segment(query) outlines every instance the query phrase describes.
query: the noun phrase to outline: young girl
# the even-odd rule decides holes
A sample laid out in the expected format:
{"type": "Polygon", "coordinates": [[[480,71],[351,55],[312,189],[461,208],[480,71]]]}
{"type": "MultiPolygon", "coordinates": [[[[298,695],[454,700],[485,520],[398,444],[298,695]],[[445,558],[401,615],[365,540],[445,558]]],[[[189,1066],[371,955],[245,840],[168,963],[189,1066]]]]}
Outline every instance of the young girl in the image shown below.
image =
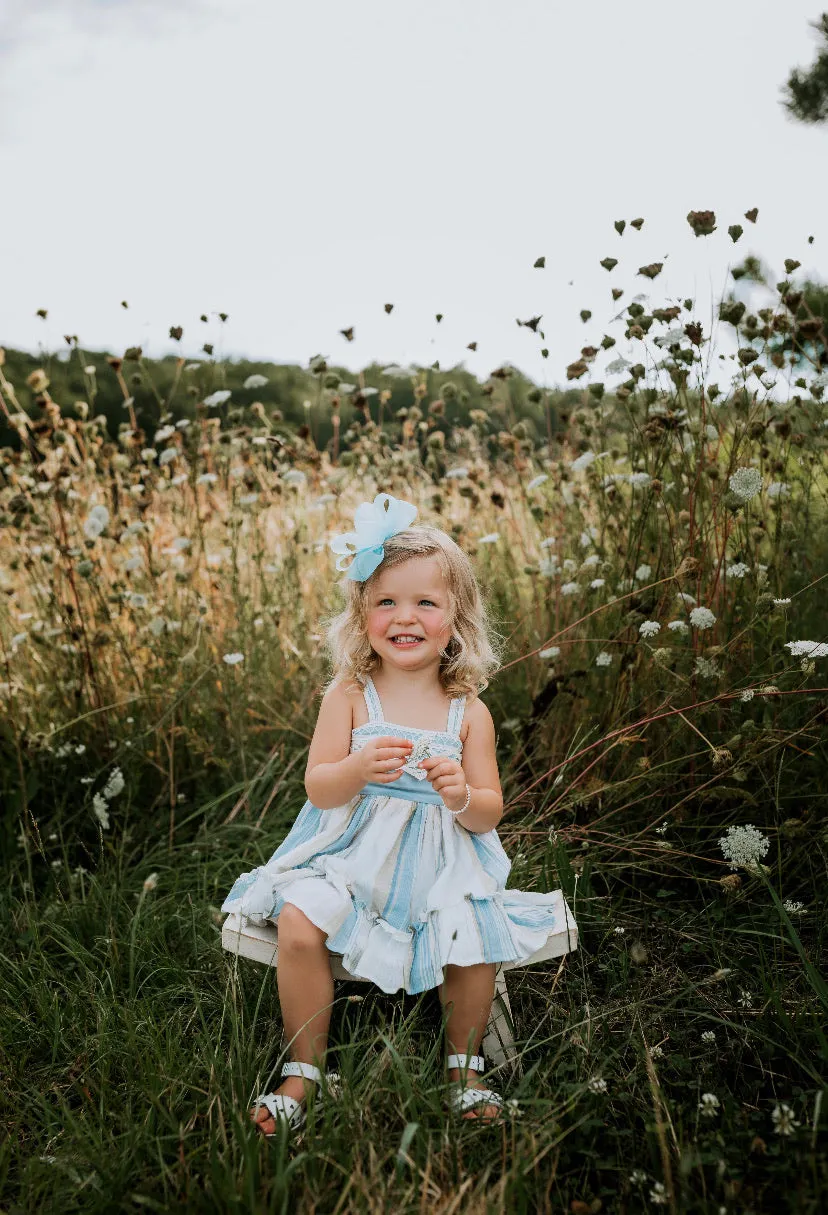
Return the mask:
{"type": "Polygon", "coordinates": [[[504,1102],[479,1079],[485,1065],[478,1051],[492,1007],[497,962],[524,962],[565,926],[577,931],[561,892],[538,894],[504,889],[510,866],[495,829],[504,815],[492,717],[478,695],[499,663],[471,560],[446,533],[431,526],[411,526],[418,509],[383,493],[356,510],[356,530],[330,540],[340,570],[353,552],[345,581],[347,605],[327,629],[334,673],[322,700],[305,773],[307,800],[289,833],[266,864],[239,877],[221,908],[255,922],[276,924],[278,936],[277,982],[281,1013],[294,1061],[283,1066],[280,1088],[257,1098],[250,1116],[264,1135],[274,1134],[281,1120],[296,1128],[305,1122],[304,1104],[315,1083],[321,1085],[333,995],[330,954],[339,954],[345,971],[375,982],[384,991],[417,993],[436,987],[446,1016],[451,1108],[468,1118],[496,1121],[504,1102]]]}

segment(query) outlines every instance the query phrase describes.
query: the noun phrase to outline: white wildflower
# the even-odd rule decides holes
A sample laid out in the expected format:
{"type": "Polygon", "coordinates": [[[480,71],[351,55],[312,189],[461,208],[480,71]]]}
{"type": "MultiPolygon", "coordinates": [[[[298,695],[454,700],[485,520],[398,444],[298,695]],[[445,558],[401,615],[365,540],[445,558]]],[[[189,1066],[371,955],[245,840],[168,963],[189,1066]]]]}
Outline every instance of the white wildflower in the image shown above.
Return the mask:
{"type": "Polygon", "coordinates": [[[710,1030],[702,1031],[701,1037],[701,1041],[707,1044],[713,1044],[716,1040],[716,1035],[714,1031],[710,1030]]]}
{"type": "Polygon", "coordinates": [[[215,484],[218,480],[218,475],[212,472],[207,472],[199,475],[196,479],[196,484],[215,484]]]}
{"type": "Polygon", "coordinates": [[[595,665],[602,667],[606,667],[612,664],[612,655],[604,650],[598,653],[595,659],[595,665]]]}
{"type": "Polygon", "coordinates": [[[664,1057],[664,1053],[663,1049],[660,1045],[656,1044],[649,1049],[649,1054],[651,1059],[660,1059],[664,1057]]]}
{"type": "Polygon", "coordinates": [[[164,467],[178,457],[180,453],[177,447],[173,446],[163,450],[159,458],[159,466],[164,467]]]}
{"type": "Polygon", "coordinates": [[[776,606],[785,606],[791,604],[791,597],[785,598],[774,598],[772,603],[776,606]]]}
{"type": "Polygon", "coordinates": [[[302,470],[296,469],[288,469],[283,475],[283,480],[286,484],[291,485],[304,486],[307,482],[307,476],[302,470]]]}
{"type": "Polygon", "coordinates": [[[771,840],[751,824],[733,825],[728,827],[726,836],[720,837],[718,841],[724,856],[730,863],[730,868],[734,870],[741,866],[750,871],[756,868],[760,859],[767,854],[771,840]]]}
{"type": "Polygon", "coordinates": [[[121,769],[115,766],[102,792],[104,797],[109,801],[123,790],[125,786],[124,778],[121,769]]]}
{"type": "Polygon", "coordinates": [[[237,652],[234,652],[223,655],[223,661],[229,665],[235,665],[244,661],[244,654],[237,652]]]}
{"type": "Polygon", "coordinates": [[[679,619],[668,622],[667,627],[672,631],[680,633],[688,633],[689,628],[685,621],[679,619]]]}
{"type": "Polygon", "coordinates": [[[446,479],[458,479],[468,476],[468,469],[462,465],[448,470],[445,475],[446,479]]]}
{"type": "Polygon", "coordinates": [[[659,827],[655,828],[655,832],[660,835],[665,835],[669,827],[669,821],[665,819],[659,827]]]}
{"type": "Polygon", "coordinates": [[[716,622],[716,618],[712,611],[705,607],[701,606],[692,609],[689,616],[690,624],[700,630],[711,628],[716,622]]]}
{"type": "Polygon", "coordinates": [[[761,474],[758,469],[751,467],[740,467],[729,478],[728,484],[732,492],[743,501],[749,501],[760,492],[762,485],[761,474]]]}
{"type": "Polygon", "coordinates": [[[543,659],[556,658],[560,653],[560,647],[552,646],[541,650],[538,655],[538,656],[543,659]]]}
{"type": "Polygon", "coordinates": [[[621,374],[627,370],[632,364],[622,356],[618,356],[615,360],[607,365],[604,370],[606,374],[621,374]]]}
{"type": "Polygon", "coordinates": [[[143,891],[148,892],[155,890],[158,884],[158,873],[153,872],[143,881],[143,891]]]}
{"type": "Polygon", "coordinates": [[[797,901],[786,899],[783,904],[786,911],[790,914],[795,914],[800,915],[805,913],[805,906],[801,901],[797,901]]]}
{"type": "Polygon", "coordinates": [[[651,576],[652,568],[649,564],[643,563],[635,570],[635,578],[639,581],[646,581],[651,576]]]}
{"type": "Polygon", "coordinates": [[[720,1106],[720,1102],[717,1096],[710,1092],[703,1093],[699,1105],[699,1109],[702,1116],[709,1117],[715,1116],[719,1112],[720,1106]]]}
{"type": "Polygon", "coordinates": [[[243,383],[243,387],[246,389],[256,389],[264,387],[268,382],[268,377],[257,373],[255,373],[248,376],[243,383]]]}
{"type": "Polygon", "coordinates": [[[721,673],[719,668],[714,661],[708,659],[702,656],[696,655],[694,663],[694,674],[698,675],[705,680],[712,680],[717,678],[721,673]]]}
{"type": "Polygon", "coordinates": [[[694,605],[697,603],[696,597],[686,592],[677,592],[677,597],[682,600],[685,604],[694,605]]]}
{"type": "Polygon", "coordinates": [[[786,1136],[793,1134],[794,1130],[802,1124],[794,1118],[794,1112],[791,1107],[784,1103],[776,1104],[771,1116],[774,1126],[775,1133],[786,1136]]]}
{"type": "Polygon", "coordinates": [[[543,473],[536,476],[528,483],[527,490],[530,491],[536,488],[545,482],[548,478],[548,474],[543,473]]]}
{"type": "Polygon", "coordinates": [[[653,1186],[649,1193],[649,1199],[653,1204],[658,1206],[667,1204],[668,1200],[667,1192],[663,1183],[659,1182],[654,1182],[653,1186]]]}
{"type": "Polygon", "coordinates": [[[203,404],[209,407],[220,405],[225,403],[231,396],[231,390],[217,390],[204,399],[203,404]]]}
{"type": "Polygon", "coordinates": [[[93,810],[98,821],[104,830],[110,828],[110,822],[107,805],[106,801],[100,793],[96,793],[93,798],[93,810]]]}
{"type": "Polygon", "coordinates": [[[157,458],[158,454],[157,450],[154,448],[144,448],[141,453],[141,457],[144,462],[148,463],[157,458]]]}
{"type": "Polygon", "coordinates": [[[559,569],[558,561],[556,556],[552,555],[541,559],[538,567],[541,574],[547,577],[552,577],[559,569]]]}
{"type": "Polygon", "coordinates": [[[518,1117],[522,1116],[523,1112],[516,1098],[511,1098],[506,1100],[505,1107],[508,1116],[513,1117],[518,1117]]]}
{"type": "Polygon", "coordinates": [[[97,505],[91,509],[84,524],[84,533],[88,539],[97,539],[106,528],[110,517],[108,509],[102,505],[97,505]]]}
{"type": "Polygon", "coordinates": [[[789,496],[790,492],[790,488],[788,484],[784,482],[774,481],[767,487],[767,496],[772,499],[789,496]]]}
{"type": "Polygon", "coordinates": [[[630,485],[634,486],[634,487],[648,484],[651,480],[651,475],[644,471],[630,473],[628,478],[630,485]]]}
{"type": "Polygon", "coordinates": [[[626,929],[622,926],[615,926],[613,931],[617,935],[621,935],[625,934],[626,929]]]}
{"type": "Polygon", "coordinates": [[[740,994],[737,1002],[741,1007],[748,1008],[753,1008],[753,998],[751,992],[745,989],[740,989],[740,994]]]}
{"type": "Polygon", "coordinates": [[[597,589],[605,585],[605,580],[602,578],[594,578],[590,583],[590,589],[597,589]]]}
{"type": "Polygon", "coordinates": [[[560,593],[566,596],[575,594],[581,589],[579,583],[573,581],[569,581],[561,585],[560,589],[560,593]]]}
{"type": "Polygon", "coordinates": [[[639,627],[639,632],[642,637],[648,637],[656,635],[660,630],[661,626],[659,622],[650,620],[641,623],[639,627]]]}
{"type": "Polygon", "coordinates": [[[547,548],[557,543],[555,537],[545,537],[540,543],[540,547],[547,548]]]}
{"type": "Polygon", "coordinates": [[[740,695],[740,700],[744,702],[748,702],[754,698],[755,693],[754,689],[745,689],[740,695]]]}
{"type": "Polygon", "coordinates": [[[587,569],[600,564],[601,559],[598,554],[593,553],[586,557],[581,564],[581,569],[587,569]]]}
{"type": "Polygon", "coordinates": [[[161,428],[156,431],[153,438],[153,442],[157,444],[165,441],[175,433],[175,427],[170,425],[161,428]]]}
{"type": "Polygon", "coordinates": [[[596,455],[591,451],[586,451],[570,463],[570,468],[575,471],[580,471],[589,467],[596,459],[596,455]]]}
{"type": "Polygon", "coordinates": [[[607,1083],[602,1077],[592,1077],[588,1083],[588,1087],[591,1092],[595,1094],[605,1094],[607,1091],[607,1083]]]}
{"type": "Polygon", "coordinates": [[[739,562],[725,566],[725,577],[742,579],[749,571],[749,566],[743,562],[739,562]]]}
{"type": "Polygon", "coordinates": [[[812,658],[824,657],[828,656],[828,644],[811,641],[796,641],[785,643],[785,648],[789,649],[792,657],[806,656],[812,658]]]}

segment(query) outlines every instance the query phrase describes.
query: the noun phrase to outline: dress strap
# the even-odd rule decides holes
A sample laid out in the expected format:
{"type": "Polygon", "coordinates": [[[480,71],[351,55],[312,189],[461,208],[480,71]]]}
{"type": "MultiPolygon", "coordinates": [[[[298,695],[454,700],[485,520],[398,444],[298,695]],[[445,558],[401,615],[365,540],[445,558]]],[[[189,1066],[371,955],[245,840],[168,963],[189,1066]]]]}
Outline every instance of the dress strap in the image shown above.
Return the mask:
{"type": "Polygon", "coordinates": [[[363,690],[364,697],[369,718],[369,722],[380,722],[384,721],[381,703],[373,681],[369,674],[365,679],[363,690]]]}
{"type": "Polygon", "coordinates": [[[455,698],[451,701],[447,725],[447,732],[452,735],[459,738],[460,731],[465,711],[467,696],[455,698]]]}

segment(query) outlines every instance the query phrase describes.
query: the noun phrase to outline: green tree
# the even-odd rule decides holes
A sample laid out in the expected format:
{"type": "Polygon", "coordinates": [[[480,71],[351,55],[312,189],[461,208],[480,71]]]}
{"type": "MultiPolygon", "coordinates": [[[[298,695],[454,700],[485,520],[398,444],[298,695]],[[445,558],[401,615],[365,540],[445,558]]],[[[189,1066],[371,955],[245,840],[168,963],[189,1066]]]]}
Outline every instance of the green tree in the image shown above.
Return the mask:
{"type": "Polygon", "coordinates": [[[822,123],[828,121],[828,13],[823,13],[819,19],[811,24],[821,37],[822,44],[819,48],[815,62],[808,71],[804,72],[799,69],[794,69],[789,77],[785,90],[784,102],[785,108],[799,121],[813,123],[822,123]]]}

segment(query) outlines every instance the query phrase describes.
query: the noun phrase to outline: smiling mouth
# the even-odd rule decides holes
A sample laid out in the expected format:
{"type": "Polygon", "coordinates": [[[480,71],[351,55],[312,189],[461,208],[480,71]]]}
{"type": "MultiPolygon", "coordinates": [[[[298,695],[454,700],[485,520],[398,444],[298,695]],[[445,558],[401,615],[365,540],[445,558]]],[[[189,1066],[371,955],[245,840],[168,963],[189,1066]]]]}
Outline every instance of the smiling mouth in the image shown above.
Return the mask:
{"type": "Polygon", "coordinates": [[[398,635],[390,638],[391,643],[399,646],[413,646],[421,642],[425,639],[416,635],[398,635]]]}

